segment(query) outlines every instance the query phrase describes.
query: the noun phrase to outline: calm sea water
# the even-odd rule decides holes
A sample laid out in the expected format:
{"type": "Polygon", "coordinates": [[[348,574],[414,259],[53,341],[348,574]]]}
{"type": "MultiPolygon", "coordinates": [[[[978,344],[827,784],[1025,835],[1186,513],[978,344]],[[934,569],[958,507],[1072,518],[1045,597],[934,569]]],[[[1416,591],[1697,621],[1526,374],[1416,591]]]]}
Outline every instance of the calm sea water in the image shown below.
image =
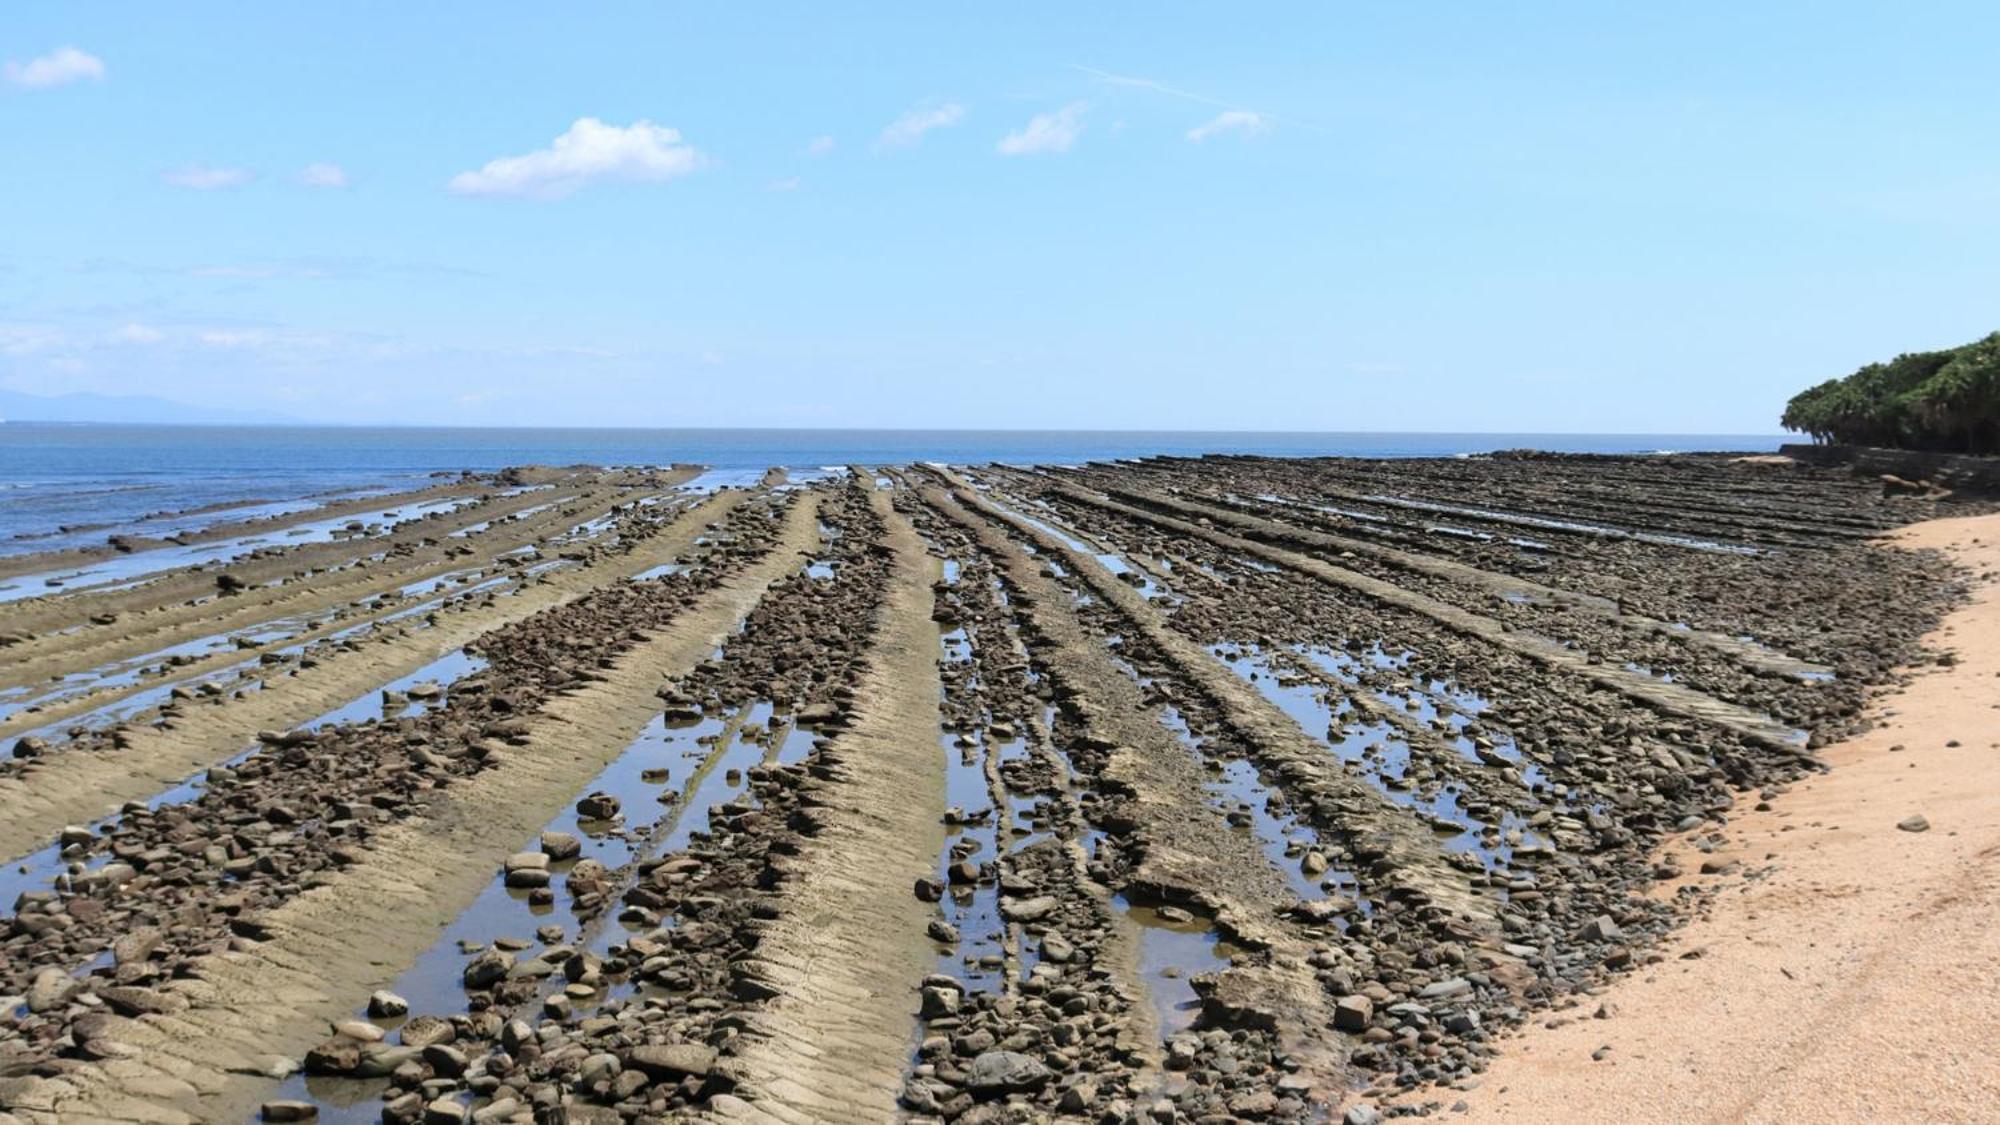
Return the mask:
{"type": "Polygon", "coordinates": [[[1011,431],[384,428],[163,426],[0,423],[0,555],[98,543],[113,533],[168,534],[228,518],[305,509],[331,495],[406,487],[434,473],[496,469],[516,464],[702,464],[728,470],[913,462],[1055,464],[1167,454],[1250,453],[1280,456],[1446,456],[1511,448],[1620,453],[1666,450],[1774,450],[1778,436],[1702,435],[1011,431]],[[218,505],[233,505],[227,512],[173,515],[218,505]]]}

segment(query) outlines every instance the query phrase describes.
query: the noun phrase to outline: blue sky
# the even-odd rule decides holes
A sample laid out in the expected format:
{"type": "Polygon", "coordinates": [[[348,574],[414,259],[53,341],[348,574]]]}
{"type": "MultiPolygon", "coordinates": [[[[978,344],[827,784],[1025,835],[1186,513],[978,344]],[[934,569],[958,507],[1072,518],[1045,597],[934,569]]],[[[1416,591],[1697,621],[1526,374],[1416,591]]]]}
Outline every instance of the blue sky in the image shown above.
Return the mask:
{"type": "Polygon", "coordinates": [[[320,421],[554,424],[1767,432],[1793,390],[1897,351],[1959,343],[2000,327],[2000,13],[1990,4],[1086,5],[927,6],[398,4],[9,4],[0,40],[0,388],[153,395],[320,421]]]}

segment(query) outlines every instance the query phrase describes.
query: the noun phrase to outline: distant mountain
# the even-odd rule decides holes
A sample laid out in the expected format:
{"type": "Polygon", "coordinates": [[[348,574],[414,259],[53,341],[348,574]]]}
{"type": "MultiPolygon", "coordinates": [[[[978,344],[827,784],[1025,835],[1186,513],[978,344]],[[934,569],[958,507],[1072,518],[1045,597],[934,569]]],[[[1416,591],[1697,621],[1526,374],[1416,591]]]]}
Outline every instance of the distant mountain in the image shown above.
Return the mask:
{"type": "Polygon", "coordinates": [[[65,422],[183,424],[296,424],[299,420],[275,412],[206,407],[149,396],[121,396],[78,393],[50,396],[0,389],[0,420],[8,422],[38,421],[65,422]]]}

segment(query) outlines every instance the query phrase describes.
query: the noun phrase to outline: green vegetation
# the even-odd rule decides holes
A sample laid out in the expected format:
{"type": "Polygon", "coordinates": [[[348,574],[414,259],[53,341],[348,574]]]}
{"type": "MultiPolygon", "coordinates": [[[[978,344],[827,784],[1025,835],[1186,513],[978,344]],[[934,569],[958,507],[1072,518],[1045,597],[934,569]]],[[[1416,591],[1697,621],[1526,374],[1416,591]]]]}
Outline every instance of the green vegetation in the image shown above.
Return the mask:
{"type": "Polygon", "coordinates": [[[1890,362],[1869,364],[1846,378],[1833,379],[1798,394],[1789,402],[1781,420],[1785,428],[1810,434],[1815,441],[1936,451],[1985,454],[2000,453],[2000,331],[1978,341],[1949,350],[1902,354],[1890,362]]]}

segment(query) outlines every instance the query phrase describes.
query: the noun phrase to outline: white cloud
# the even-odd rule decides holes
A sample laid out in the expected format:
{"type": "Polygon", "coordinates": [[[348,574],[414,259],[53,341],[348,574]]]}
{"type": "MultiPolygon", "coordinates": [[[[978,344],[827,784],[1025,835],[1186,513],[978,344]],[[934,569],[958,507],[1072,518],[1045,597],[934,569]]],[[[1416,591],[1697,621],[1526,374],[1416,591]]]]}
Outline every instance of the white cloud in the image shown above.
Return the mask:
{"type": "Polygon", "coordinates": [[[220,348],[239,348],[260,346],[266,342],[268,338],[265,333],[254,331],[218,330],[210,330],[198,333],[198,340],[205,346],[220,348]]]}
{"type": "Polygon", "coordinates": [[[246,169],[234,168],[216,168],[198,164],[193,164],[163,174],[162,179],[170,185],[195,190],[208,191],[234,188],[249,183],[255,175],[246,169]]]}
{"type": "Polygon", "coordinates": [[[955,125],[963,118],[965,110],[959,103],[948,102],[941,105],[917,107],[905,112],[882,131],[874,144],[877,150],[915,146],[925,134],[933,129],[955,125]]]}
{"type": "Polygon", "coordinates": [[[136,322],[127,324],[112,333],[112,340],[117,343],[136,344],[150,344],[157,343],[165,339],[165,334],[157,329],[136,322]]]}
{"type": "Polygon", "coordinates": [[[202,345],[209,348],[234,350],[251,349],[262,349],[274,351],[299,350],[322,350],[332,347],[336,342],[333,337],[324,334],[268,331],[256,329],[210,329],[199,332],[197,338],[202,345]]]}
{"type": "Polygon", "coordinates": [[[1065,152],[1069,150],[1083,131],[1082,115],[1088,108],[1087,102],[1074,102],[1055,112],[1036,115],[1023,130],[1009,134],[998,143],[997,152],[1011,156],[1065,152]]]}
{"type": "Polygon", "coordinates": [[[836,139],[830,135],[822,135],[812,139],[805,148],[806,155],[817,157],[826,155],[836,148],[836,139]]]}
{"type": "Polygon", "coordinates": [[[770,181],[766,186],[766,190],[776,192],[787,192],[796,191],[801,185],[801,177],[793,176],[770,181]]]}
{"type": "Polygon", "coordinates": [[[449,190],[459,194],[513,196],[547,199],[562,198],[597,180],[663,181],[687,175],[707,165],[709,159],[684,141],[678,130],[658,126],[644,119],[624,128],[585,116],[545,148],[522,155],[496,158],[477,170],[460,173],[449,182],[449,190]]]}
{"type": "Polygon", "coordinates": [[[350,184],[347,175],[340,165],[329,162],[314,162],[305,166],[295,177],[296,182],[303,186],[317,188],[345,188],[350,184]]]}
{"type": "Polygon", "coordinates": [[[36,324],[12,324],[0,323],[0,355],[18,356],[28,356],[60,348],[68,344],[65,334],[58,329],[36,324]]]}
{"type": "Polygon", "coordinates": [[[1201,125],[1189,130],[1186,135],[1190,142],[1201,143],[1220,135],[1231,133],[1247,138],[1256,136],[1270,131],[1271,123],[1264,115],[1248,110],[1227,110],[1201,125]]]}
{"type": "Polygon", "coordinates": [[[32,59],[25,64],[10,60],[0,70],[8,84],[25,89],[47,89],[85,80],[101,80],[107,70],[101,60],[72,46],[65,46],[47,55],[32,59]]]}
{"type": "Polygon", "coordinates": [[[1211,126],[1222,125],[1224,129],[1245,127],[1245,118],[1254,118],[1257,123],[1253,131],[1261,133],[1280,123],[1289,129],[1296,128],[1316,133],[1328,133],[1328,129],[1318,124],[1265,113],[1254,113],[1235,108],[1238,103],[1182,89],[1156,79],[1110,73],[1093,67],[1071,64],[1071,69],[1087,74],[1100,84],[1141,90],[1214,107],[1229,111],[1189,134],[1192,140],[1205,139],[1214,132],[1211,126]],[[1210,131],[1201,138],[1191,135],[1205,129],[1210,131]]]}

